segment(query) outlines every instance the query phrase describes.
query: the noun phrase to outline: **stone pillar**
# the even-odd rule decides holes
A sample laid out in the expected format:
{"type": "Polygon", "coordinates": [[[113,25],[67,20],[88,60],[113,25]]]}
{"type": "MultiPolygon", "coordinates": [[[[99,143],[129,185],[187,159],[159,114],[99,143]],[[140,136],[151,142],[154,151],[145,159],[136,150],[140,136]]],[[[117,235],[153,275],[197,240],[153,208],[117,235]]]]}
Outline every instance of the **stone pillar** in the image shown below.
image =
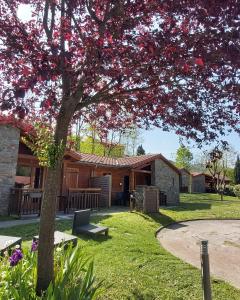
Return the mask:
{"type": "Polygon", "coordinates": [[[157,159],[156,161],[155,159],[154,165],[152,169],[152,184],[153,184],[160,189],[159,190],[165,193],[167,197],[167,205],[178,205],[179,203],[179,195],[180,191],[179,180],[179,174],[165,162],[161,159],[157,159]]]}
{"type": "Polygon", "coordinates": [[[9,125],[0,125],[0,215],[8,215],[8,209],[10,197],[11,190],[14,186],[15,182],[16,169],[18,156],[18,151],[20,134],[20,130],[9,125]]]}
{"type": "Polygon", "coordinates": [[[142,212],[147,213],[155,213],[159,212],[159,189],[153,186],[136,186],[136,189],[134,193],[135,201],[135,209],[142,212]]]}

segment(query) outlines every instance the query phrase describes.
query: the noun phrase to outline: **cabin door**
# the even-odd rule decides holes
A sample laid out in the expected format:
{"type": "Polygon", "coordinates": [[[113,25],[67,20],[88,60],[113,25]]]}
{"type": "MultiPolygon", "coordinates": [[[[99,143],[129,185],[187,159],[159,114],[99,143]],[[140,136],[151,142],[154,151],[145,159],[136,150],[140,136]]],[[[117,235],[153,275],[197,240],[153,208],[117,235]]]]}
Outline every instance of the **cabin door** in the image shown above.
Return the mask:
{"type": "Polygon", "coordinates": [[[79,174],[78,169],[68,168],[66,172],[66,187],[67,189],[72,188],[78,188],[78,180],[79,174]]]}

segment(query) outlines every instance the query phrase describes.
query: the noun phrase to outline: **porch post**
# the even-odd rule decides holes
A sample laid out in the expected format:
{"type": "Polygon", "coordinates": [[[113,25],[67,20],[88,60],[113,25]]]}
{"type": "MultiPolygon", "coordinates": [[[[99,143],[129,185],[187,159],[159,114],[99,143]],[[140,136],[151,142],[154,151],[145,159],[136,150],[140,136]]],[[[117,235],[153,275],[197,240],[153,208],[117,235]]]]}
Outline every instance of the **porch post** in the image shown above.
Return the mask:
{"type": "Polygon", "coordinates": [[[135,189],[135,173],[132,169],[130,172],[130,191],[136,190],[135,189]]]}

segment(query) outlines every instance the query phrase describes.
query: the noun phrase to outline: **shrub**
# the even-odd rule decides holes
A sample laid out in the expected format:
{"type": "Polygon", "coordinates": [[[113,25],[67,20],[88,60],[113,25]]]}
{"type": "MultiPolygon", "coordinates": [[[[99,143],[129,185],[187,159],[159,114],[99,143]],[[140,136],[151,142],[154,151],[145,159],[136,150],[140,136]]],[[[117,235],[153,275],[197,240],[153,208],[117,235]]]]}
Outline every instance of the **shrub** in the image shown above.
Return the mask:
{"type": "Polygon", "coordinates": [[[224,192],[225,195],[232,196],[236,196],[234,192],[234,186],[232,185],[226,185],[224,192]]]}
{"type": "Polygon", "coordinates": [[[83,256],[81,249],[69,247],[66,251],[61,248],[58,248],[55,253],[55,273],[56,275],[54,284],[51,284],[46,292],[40,297],[36,296],[35,292],[37,269],[37,252],[24,252],[21,259],[18,251],[13,257],[19,255],[19,259],[15,264],[11,263],[12,260],[6,256],[1,258],[0,267],[0,300],[35,300],[39,299],[46,300],[66,300],[71,299],[88,300],[95,299],[101,291],[100,289],[101,283],[96,284],[94,275],[93,274],[93,262],[83,256]]]}
{"type": "Polygon", "coordinates": [[[234,192],[236,196],[240,199],[240,184],[236,185],[234,187],[234,192]]]}

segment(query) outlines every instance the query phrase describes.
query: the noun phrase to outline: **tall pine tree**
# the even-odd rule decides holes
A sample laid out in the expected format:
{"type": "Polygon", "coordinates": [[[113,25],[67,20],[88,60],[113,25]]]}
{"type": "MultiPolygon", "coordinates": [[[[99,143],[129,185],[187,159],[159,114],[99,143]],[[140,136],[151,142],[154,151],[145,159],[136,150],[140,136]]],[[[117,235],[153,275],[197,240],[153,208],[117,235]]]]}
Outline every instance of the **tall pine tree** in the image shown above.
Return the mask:
{"type": "Polygon", "coordinates": [[[137,156],[144,155],[146,154],[144,149],[142,145],[139,145],[137,149],[137,156]]]}
{"type": "Polygon", "coordinates": [[[240,161],[239,156],[238,154],[237,159],[235,164],[234,173],[234,180],[235,184],[240,184],[240,161]]]}

